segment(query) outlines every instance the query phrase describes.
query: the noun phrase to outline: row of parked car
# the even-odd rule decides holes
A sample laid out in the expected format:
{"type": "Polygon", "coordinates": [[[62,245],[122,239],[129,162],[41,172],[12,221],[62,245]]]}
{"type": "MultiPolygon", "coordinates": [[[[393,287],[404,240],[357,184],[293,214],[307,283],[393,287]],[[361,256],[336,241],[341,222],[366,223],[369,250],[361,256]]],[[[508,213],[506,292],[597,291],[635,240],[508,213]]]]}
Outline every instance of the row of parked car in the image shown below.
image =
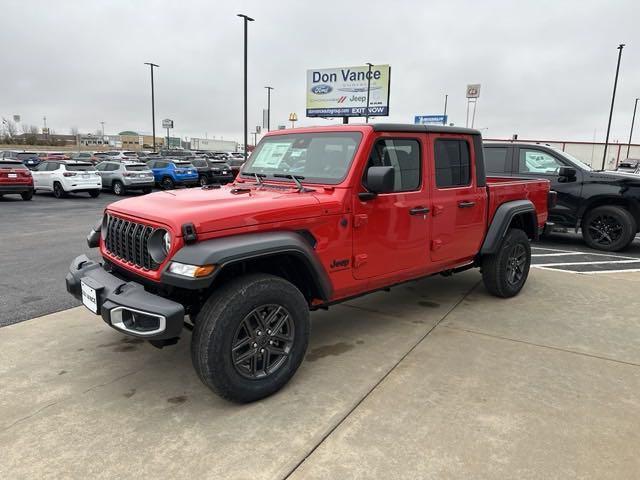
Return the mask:
{"type": "Polygon", "coordinates": [[[161,151],[160,154],[150,155],[138,152],[81,152],[70,157],[63,154],[48,154],[42,157],[34,167],[27,163],[35,158],[9,158],[4,155],[0,160],[0,196],[7,194],[20,194],[24,200],[31,200],[35,191],[53,192],[55,198],[62,198],[71,193],[87,193],[95,199],[103,189],[111,190],[117,195],[122,195],[129,191],[138,191],[149,194],[155,186],[165,189],[172,189],[178,186],[203,186],[211,184],[223,184],[233,181],[245,159],[224,154],[212,155],[180,151],[161,151]]]}

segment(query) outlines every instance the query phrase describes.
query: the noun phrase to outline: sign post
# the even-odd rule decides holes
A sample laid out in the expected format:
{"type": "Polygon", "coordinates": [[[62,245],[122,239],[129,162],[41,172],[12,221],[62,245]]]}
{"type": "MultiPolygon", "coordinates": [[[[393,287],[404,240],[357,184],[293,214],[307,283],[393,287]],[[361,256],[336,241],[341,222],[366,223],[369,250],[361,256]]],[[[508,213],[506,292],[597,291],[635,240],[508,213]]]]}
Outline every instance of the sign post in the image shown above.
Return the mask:
{"type": "Polygon", "coordinates": [[[473,104],[473,113],[472,117],[471,128],[474,126],[476,110],[477,106],[477,102],[479,98],[481,85],[479,84],[468,84],[466,91],[467,104],[466,119],[466,126],[469,127],[469,113],[470,105],[473,104]]]}
{"type": "Polygon", "coordinates": [[[174,126],[173,120],[169,119],[164,119],[162,122],[162,127],[167,129],[167,149],[170,149],[170,137],[169,130],[173,128],[174,126]]]}
{"type": "Polygon", "coordinates": [[[306,117],[343,117],[343,122],[347,123],[349,117],[389,116],[390,65],[369,65],[359,66],[307,70],[306,117]]]}

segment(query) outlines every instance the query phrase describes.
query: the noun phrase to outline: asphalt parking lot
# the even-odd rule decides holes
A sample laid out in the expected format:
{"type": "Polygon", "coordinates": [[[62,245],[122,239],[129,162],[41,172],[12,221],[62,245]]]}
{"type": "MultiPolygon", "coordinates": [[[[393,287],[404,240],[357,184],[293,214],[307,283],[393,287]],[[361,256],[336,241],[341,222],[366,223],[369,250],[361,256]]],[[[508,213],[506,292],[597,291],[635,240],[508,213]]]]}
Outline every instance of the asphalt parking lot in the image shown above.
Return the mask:
{"type": "Polygon", "coordinates": [[[117,333],[87,311],[65,292],[63,277],[73,256],[89,252],[84,238],[106,204],[119,198],[105,193],[95,200],[82,196],[61,200],[38,194],[32,202],[0,200],[0,265],[0,322],[0,379],[0,478],[117,478],[152,477],[320,479],[351,478],[638,478],[640,436],[640,362],[636,291],[640,284],[640,240],[624,253],[608,254],[588,249],[575,234],[557,234],[534,245],[531,278],[519,296],[505,301],[487,294],[475,269],[449,278],[437,276],[364,297],[312,314],[312,335],[307,357],[293,380],[278,394],[250,405],[235,405],[220,399],[203,386],[192,369],[189,354],[190,333],[185,331],[179,345],[161,350],[117,333]]]}

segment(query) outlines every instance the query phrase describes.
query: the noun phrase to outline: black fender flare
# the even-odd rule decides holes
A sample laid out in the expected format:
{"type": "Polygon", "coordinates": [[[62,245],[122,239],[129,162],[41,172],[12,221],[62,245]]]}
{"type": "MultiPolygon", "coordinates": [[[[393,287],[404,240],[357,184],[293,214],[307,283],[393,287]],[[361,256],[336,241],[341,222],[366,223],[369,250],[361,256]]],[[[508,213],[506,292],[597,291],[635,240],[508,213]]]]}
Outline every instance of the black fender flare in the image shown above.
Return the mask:
{"type": "Polygon", "coordinates": [[[516,200],[503,203],[498,207],[490,224],[482,246],[480,252],[481,255],[486,255],[495,254],[498,250],[504,237],[505,236],[512,221],[516,216],[523,215],[532,223],[531,227],[534,234],[534,238],[537,237],[537,231],[536,212],[535,207],[530,200],[516,200]]]}
{"type": "Polygon", "coordinates": [[[235,263],[282,254],[289,254],[294,256],[302,262],[308,270],[316,291],[320,298],[326,301],[331,297],[332,287],[327,273],[322,266],[311,244],[302,234],[291,231],[274,231],[234,235],[203,241],[190,245],[185,245],[170,260],[191,265],[216,265],[216,269],[210,276],[199,279],[192,279],[168,272],[168,263],[161,275],[162,283],[189,289],[199,289],[208,288],[213,282],[216,276],[226,267],[235,263]]]}

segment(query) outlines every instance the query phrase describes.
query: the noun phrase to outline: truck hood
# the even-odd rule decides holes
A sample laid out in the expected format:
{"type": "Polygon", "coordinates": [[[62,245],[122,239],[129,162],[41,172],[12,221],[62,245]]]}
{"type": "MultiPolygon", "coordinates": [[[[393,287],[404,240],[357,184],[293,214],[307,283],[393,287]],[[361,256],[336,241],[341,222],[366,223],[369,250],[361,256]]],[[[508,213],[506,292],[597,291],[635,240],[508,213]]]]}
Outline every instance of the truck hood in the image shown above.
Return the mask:
{"type": "Polygon", "coordinates": [[[204,233],[233,228],[254,226],[261,224],[321,216],[324,208],[313,192],[300,192],[291,188],[247,187],[243,185],[229,185],[218,188],[199,188],[164,191],[118,201],[108,206],[107,211],[126,215],[143,221],[147,220],[153,223],[165,224],[180,236],[184,223],[192,223],[198,233],[204,233]]]}

